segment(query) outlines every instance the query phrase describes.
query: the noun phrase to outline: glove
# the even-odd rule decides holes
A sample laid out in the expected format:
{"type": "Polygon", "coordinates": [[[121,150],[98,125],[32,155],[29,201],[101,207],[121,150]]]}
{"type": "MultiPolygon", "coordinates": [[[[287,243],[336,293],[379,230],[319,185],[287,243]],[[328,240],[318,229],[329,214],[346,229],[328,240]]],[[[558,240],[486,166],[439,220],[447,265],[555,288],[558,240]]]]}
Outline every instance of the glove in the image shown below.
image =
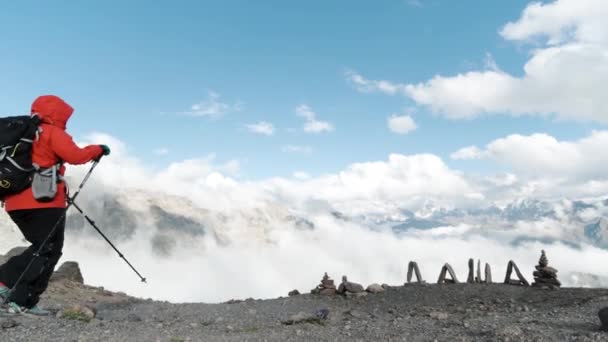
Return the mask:
{"type": "Polygon", "coordinates": [[[111,150],[110,149],[107,145],[100,145],[100,148],[101,146],[103,152],[102,155],[106,156],[110,154],[111,150]]]}
{"type": "Polygon", "coordinates": [[[102,156],[106,156],[110,154],[110,148],[106,145],[100,145],[98,146],[102,149],[102,153],[94,160],[98,161],[100,160],[102,156]]]}

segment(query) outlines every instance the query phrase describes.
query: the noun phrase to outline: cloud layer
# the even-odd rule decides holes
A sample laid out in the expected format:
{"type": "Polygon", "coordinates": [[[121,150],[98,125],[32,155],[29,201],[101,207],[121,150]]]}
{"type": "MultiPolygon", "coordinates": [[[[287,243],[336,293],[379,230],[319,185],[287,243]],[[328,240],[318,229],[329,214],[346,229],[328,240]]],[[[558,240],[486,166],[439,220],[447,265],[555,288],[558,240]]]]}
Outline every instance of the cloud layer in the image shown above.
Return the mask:
{"type": "MultiPolygon", "coordinates": [[[[551,263],[559,269],[563,283],[574,284],[574,272],[587,272],[602,276],[608,276],[601,264],[588,261],[608,257],[607,251],[583,244],[578,248],[545,240],[549,237],[568,240],[573,231],[566,218],[550,219],[509,224],[488,222],[495,230],[467,223],[465,216],[459,224],[410,231],[400,235],[349,219],[360,215],[388,219],[401,215],[403,209],[411,210],[421,217],[438,208],[480,208],[529,196],[537,198],[565,195],[573,198],[590,195],[603,196],[608,189],[607,173],[560,166],[547,157],[533,161],[531,156],[549,151],[555,161],[561,153],[578,153],[607,147],[606,132],[596,132],[577,142],[564,142],[540,135],[504,137],[476,150],[483,158],[492,158],[510,165],[516,172],[483,177],[470,175],[449,167],[441,158],[430,154],[409,155],[392,154],[385,160],[356,163],[337,173],[314,177],[299,172],[291,179],[278,178],[256,181],[240,181],[233,175],[239,172],[239,164],[234,161],[218,162],[216,156],[180,161],[161,169],[152,169],[129,154],[129,147],[119,140],[104,134],[92,134],[84,142],[106,143],[113,147],[113,154],[103,160],[78,200],[99,215],[117,214],[99,206],[107,194],[118,195],[125,207],[143,213],[131,240],[119,240],[118,245],[151,281],[149,285],[141,285],[130,271],[96,235],[88,236],[68,234],[64,260],[80,261],[87,282],[139,296],[176,301],[215,301],[250,297],[263,298],[280,296],[295,288],[305,292],[314,287],[326,270],[337,280],[343,274],[360,283],[383,282],[399,285],[404,281],[407,261],[417,260],[427,281],[434,282],[443,263],[451,262],[461,279],[466,276],[466,261],[470,256],[491,263],[495,274],[503,274],[507,261],[514,258],[529,278],[540,249],[547,249],[551,263]],[[207,234],[199,237],[185,237],[171,227],[163,227],[163,234],[175,243],[174,253],[163,256],[154,254],[150,243],[161,228],[148,221],[152,203],[170,212],[188,216],[206,215],[215,219],[206,223],[207,234]],[[521,165],[533,162],[541,169],[554,167],[550,177],[541,179],[521,165]],[[514,245],[504,243],[521,235],[532,237],[529,241],[514,245]],[[594,182],[596,188],[581,189],[594,182]]],[[[5,215],[0,215],[4,250],[19,242],[21,237],[5,215]]],[[[69,182],[76,183],[89,167],[69,167],[69,182]]],[[[587,216],[592,219],[603,213],[590,211],[587,216]]]]}

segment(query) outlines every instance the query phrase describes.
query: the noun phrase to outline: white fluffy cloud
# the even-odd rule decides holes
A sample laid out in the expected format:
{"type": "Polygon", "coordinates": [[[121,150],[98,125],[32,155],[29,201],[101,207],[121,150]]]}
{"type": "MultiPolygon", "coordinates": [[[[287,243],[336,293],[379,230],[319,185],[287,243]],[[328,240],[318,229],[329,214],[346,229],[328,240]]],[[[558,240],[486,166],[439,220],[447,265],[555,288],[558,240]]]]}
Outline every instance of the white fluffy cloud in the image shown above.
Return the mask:
{"type": "Polygon", "coordinates": [[[424,82],[402,84],[384,80],[370,80],[352,71],[347,74],[347,79],[362,92],[378,91],[393,95],[402,94],[412,99],[419,105],[426,106],[435,112],[454,119],[472,118],[484,114],[538,115],[545,116],[554,115],[560,119],[589,120],[608,123],[608,101],[603,91],[608,75],[608,25],[603,24],[608,12],[608,2],[601,0],[559,0],[548,4],[534,3],[527,7],[519,20],[506,24],[501,31],[502,38],[524,43],[536,38],[541,47],[532,50],[530,58],[523,67],[525,73],[520,77],[511,75],[499,69],[495,62],[487,64],[488,70],[474,71],[452,76],[436,76],[424,82]]]}
{"type": "Polygon", "coordinates": [[[505,164],[513,169],[517,174],[538,177],[558,177],[581,180],[602,179],[608,175],[608,156],[604,153],[608,148],[608,131],[593,131],[590,135],[576,141],[560,141],[552,136],[540,133],[527,136],[515,134],[495,140],[486,145],[483,150],[473,146],[458,151],[451,156],[459,159],[490,158],[505,164]]]}
{"type": "Polygon", "coordinates": [[[333,125],[329,122],[317,120],[315,112],[306,104],[301,104],[296,109],[296,114],[306,120],[304,127],[304,131],[308,133],[315,133],[330,132],[334,130],[333,125]]]}
{"type": "Polygon", "coordinates": [[[608,150],[608,131],[593,131],[587,136],[574,141],[561,141],[550,135],[539,133],[526,136],[518,134],[514,134],[494,140],[482,148],[472,146],[461,149],[453,153],[451,157],[455,159],[484,159],[491,160],[500,164],[507,174],[486,177],[483,181],[477,178],[476,182],[489,199],[496,200],[528,196],[539,197],[570,197],[601,196],[608,192],[608,158],[603,151],[608,150]]]}
{"type": "Polygon", "coordinates": [[[387,123],[390,130],[395,133],[400,134],[406,134],[418,128],[411,116],[407,115],[397,115],[393,114],[387,119],[387,123]]]}
{"type": "Polygon", "coordinates": [[[198,117],[204,117],[217,118],[222,116],[228,113],[234,112],[238,112],[242,110],[242,106],[239,102],[233,103],[228,103],[220,101],[221,95],[213,91],[209,91],[208,94],[207,99],[204,100],[191,106],[190,110],[182,113],[181,114],[198,117]]]}
{"type": "MultiPolygon", "coordinates": [[[[104,183],[104,187],[121,184],[177,194],[189,194],[194,198],[213,189],[220,191],[207,206],[231,206],[233,201],[240,200],[239,205],[251,204],[268,197],[281,199],[289,203],[305,203],[313,199],[328,203],[347,212],[369,212],[401,205],[419,208],[429,201],[449,207],[460,206],[486,206],[492,201],[507,202],[515,198],[530,196],[538,198],[593,196],[600,196],[608,191],[608,158],[604,152],[608,149],[608,131],[595,131],[586,137],[575,141],[561,141],[547,134],[520,135],[514,134],[489,142],[485,147],[469,146],[450,155],[455,159],[488,159],[503,165],[503,171],[495,175],[479,176],[452,169],[440,158],[431,154],[406,155],[392,154],[385,160],[355,163],[347,167],[341,172],[314,177],[297,171],[291,179],[275,178],[254,182],[240,182],[230,177],[238,174],[241,165],[236,160],[221,162],[213,155],[207,157],[176,162],[160,170],[151,169],[130,154],[124,143],[110,136],[99,134],[91,135],[86,142],[105,143],[112,147],[112,154],[103,160],[96,174],[104,183]],[[237,189],[240,195],[232,196],[231,192],[237,189]]],[[[308,146],[288,145],[283,147],[284,152],[309,154],[313,149],[308,146]]],[[[81,175],[86,167],[80,169],[81,175]]]]}
{"type": "Polygon", "coordinates": [[[428,154],[406,156],[392,153],[387,160],[357,163],[352,164],[340,172],[297,181],[278,178],[270,179],[262,182],[264,189],[282,202],[310,209],[310,206],[325,210],[334,208],[344,213],[355,215],[367,212],[386,212],[398,207],[420,208],[429,201],[449,207],[457,205],[469,206],[474,205],[479,206],[484,195],[479,192],[477,186],[458,171],[450,169],[439,157],[428,154]]]}
{"type": "Polygon", "coordinates": [[[251,124],[247,125],[248,130],[253,133],[261,134],[269,136],[273,135],[275,130],[274,125],[271,123],[263,121],[261,121],[254,124],[251,124]]]}
{"type": "Polygon", "coordinates": [[[462,148],[455,152],[450,155],[451,158],[457,160],[463,160],[480,159],[484,157],[484,152],[479,149],[478,147],[474,146],[470,146],[468,147],[462,148]]]}
{"type": "Polygon", "coordinates": [[[608,29],[605,24],[605,19],[608,15],[608,3],[602,0],[559,0],[549,3],[534,2],[528,5],[518,21],[509,23],[502,29],[501,33],[506,39],[522,41],[537,38],[546,38],[549,45],[557,45],[574,41],[589,43],[599,43],[604,44],[608,43],[608,29]]]}

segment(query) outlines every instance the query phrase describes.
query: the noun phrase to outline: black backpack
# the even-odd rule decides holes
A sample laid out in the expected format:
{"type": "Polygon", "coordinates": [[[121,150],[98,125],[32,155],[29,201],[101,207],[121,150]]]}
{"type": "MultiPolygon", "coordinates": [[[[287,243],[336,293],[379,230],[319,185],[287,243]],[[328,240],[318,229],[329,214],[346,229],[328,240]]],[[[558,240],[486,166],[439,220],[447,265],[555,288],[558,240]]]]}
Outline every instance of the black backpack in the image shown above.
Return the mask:
{"type": "Polygon", "coordinates": [[[32,176],[35,170],[32,164],[32,144],[38,137],[40,121],[38,116],[14,116],[12,117],[0,118],[0,200],[7,196],[18,193],[26,189],[30,186],[32,180],[32,176]]]}

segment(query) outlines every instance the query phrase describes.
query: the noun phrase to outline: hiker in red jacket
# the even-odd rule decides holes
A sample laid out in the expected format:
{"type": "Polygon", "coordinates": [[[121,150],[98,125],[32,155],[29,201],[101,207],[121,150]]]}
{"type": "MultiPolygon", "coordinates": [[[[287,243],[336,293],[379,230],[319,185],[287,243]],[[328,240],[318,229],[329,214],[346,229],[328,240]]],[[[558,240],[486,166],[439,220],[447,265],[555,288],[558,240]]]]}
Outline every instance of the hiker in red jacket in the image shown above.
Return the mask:
{"type": "MultiPolygon", "coordinates": [[[[0,267],[0,297],[6,298],[14,284],[56,224],[55,233],[49,239],[40,253],[11,296],[8,310],[15,312],[28,312],[32,314],[45,315],[50,312],[37,307],[40,296],[46,289],[55,267],[61,256],[64,238],[66,204],[67,199],[65,182],[59,182],[55,196],[51,201],[41,202],[35,199],[31,187],[17,194],[5,197],[5,208],[11,218],[17,225],[25,237],[32,245],[20,255],[13,257],[0,267]]],[[[62,162],[76,165],[83,164],[109,154],[111,149],[104,145],[90,145],[80,149],[65,131],[67,122],[73,113],[73,108],[57,96],[45,95],[37,98],[32,104],[31,115],[38,115],[41,121],[41,133],[32,148],[32,161],[42,169],[52,167],[62,162]]],[[[57,173],[63,175],[66,167],[61,164],[57,173]]]]}

